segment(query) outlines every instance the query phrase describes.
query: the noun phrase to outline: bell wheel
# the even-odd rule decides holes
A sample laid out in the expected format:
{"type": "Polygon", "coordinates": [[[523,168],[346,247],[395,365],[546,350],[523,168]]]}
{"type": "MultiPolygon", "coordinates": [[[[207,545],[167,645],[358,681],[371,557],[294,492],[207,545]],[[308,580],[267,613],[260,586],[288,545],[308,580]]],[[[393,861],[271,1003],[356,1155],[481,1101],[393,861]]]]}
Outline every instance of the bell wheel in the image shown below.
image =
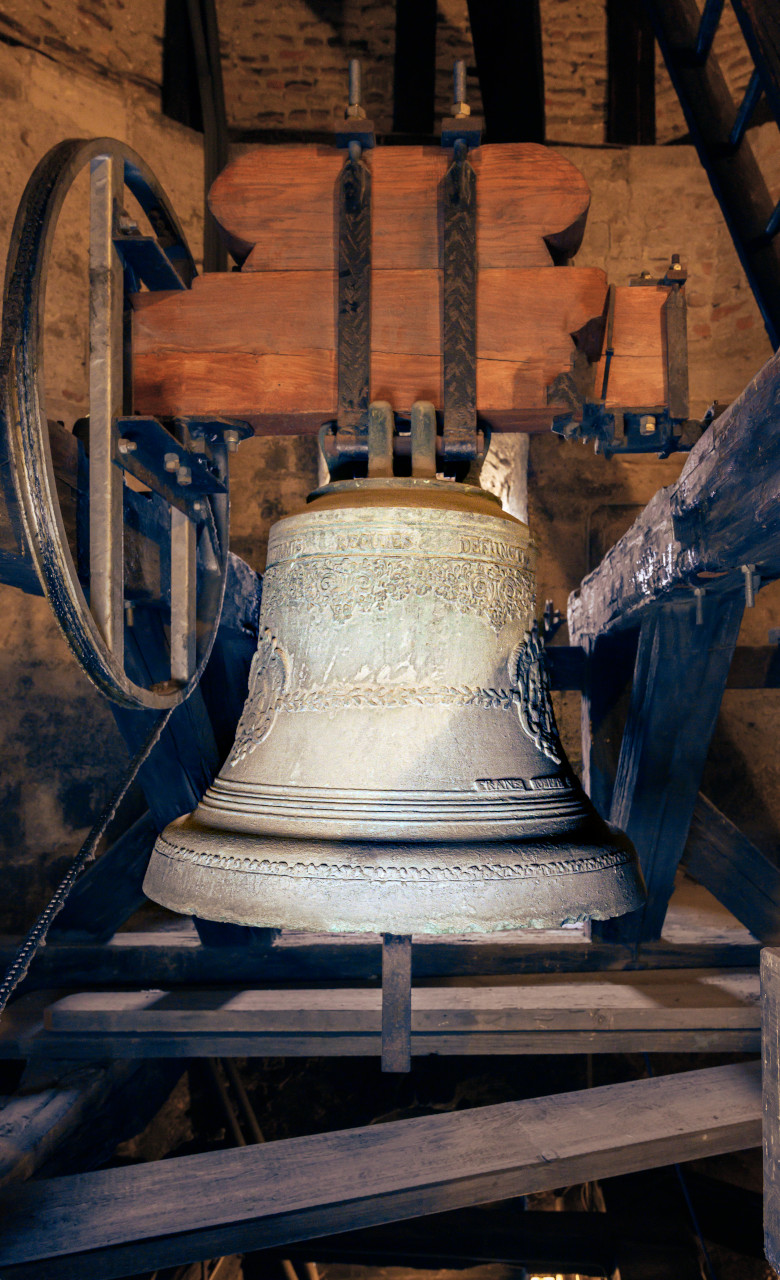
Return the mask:
{"type": "Polygon", "coordinates": [[[187,289],[197,273],[185,236],[161,185],[140,157],[120,141],[100,139],[62,142],[43,158],[30,178],[16,217],[6,271],[0,364],[1,432],[27,551],[68,645],[88,677],[109,699],[126,708],[168,710],[186,699],[199,680],[211,650],[221,610],[228,557],[228,453],[250,429],[241,423],[190,418],[167,421],[132,414],[132,298],[144,289],[187,289]],[[88,413],[75,425],[70,457],[78,456],[77,514],[67,521],[60,500],[46,407],[44,352],[47,280],[55,232],[66,197],[83,171],[88,171],[89,308],[88,413]]]}

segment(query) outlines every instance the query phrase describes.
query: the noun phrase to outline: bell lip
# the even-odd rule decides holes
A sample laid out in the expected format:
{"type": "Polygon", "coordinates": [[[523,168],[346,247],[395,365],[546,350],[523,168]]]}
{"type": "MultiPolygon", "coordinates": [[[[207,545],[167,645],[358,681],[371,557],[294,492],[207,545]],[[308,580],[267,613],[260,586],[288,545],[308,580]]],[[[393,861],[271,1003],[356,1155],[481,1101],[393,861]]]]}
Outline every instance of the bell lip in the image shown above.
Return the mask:
{"type": "Polygon", "coordinates": [[[360,477],[331,482],[312,491],[307,497],[307,510],[336,510],[365,507],[431,509],[488,515],[528,530],[527,524],[505,510],[497,496],[477,485],[435,478],[394,476],[390,477],[360,477]]]}
{"type": "Polygon", "coordinates": [[[384,859],[377,845],[367,841],[362,851],[336,842],[281,841],[242,837],[225,840],[210,832],[203,844],[196,838],[191,815],[169,825],[156,843],[143,885],[148,897],[173,911],[231,923],[317,933],[490,934],[507,930],[551,928],[593,919],[610,919],[642,907],[646,897],[637,854],[624,834],[598,821],[581,843],[531,842],[511,842],[489,842],[468,848],[441,845],[426,850],[438,854],[440,876],[397,874],[399,867],[377,865],[377,854],[384,863],[425,857],[426,845],[384,845],[384,859]],[[529,875],[521,862],[530,855],[537,860],[529,875]],[[521,866],[507,866],[507,854],[520,857],[521,866]],[[373,864],[372,875],[365,874],[367,864],[373,864]],[[569,860],[560,856],[568,848],[569,860]]]}

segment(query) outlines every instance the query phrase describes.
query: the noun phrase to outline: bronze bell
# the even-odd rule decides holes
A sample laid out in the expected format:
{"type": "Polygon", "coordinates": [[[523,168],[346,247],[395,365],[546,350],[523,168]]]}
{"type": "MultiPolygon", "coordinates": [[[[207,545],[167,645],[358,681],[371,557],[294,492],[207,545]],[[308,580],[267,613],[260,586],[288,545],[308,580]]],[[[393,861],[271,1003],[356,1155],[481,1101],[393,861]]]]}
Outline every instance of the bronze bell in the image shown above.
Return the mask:
{"type": "Polygon", "coordinates": [[[220,921],[311,931],[411,933],[480,933],[612,917],[640,907],[644,894],[636,853],[626,837],[599,818],[565,760],[556,729],[540,644],[532,625],[535,592],[534,549],[527,526],[503,511],[497,498],[474,485],[416,476],[335,481],[311,494],[307,510],[277,522],[270,534],[257,650],[252,663],[247,698],[230,756],[194,813],[168,825],[156,844],[143,887],[150,898],[178,912],[220,921]]]}

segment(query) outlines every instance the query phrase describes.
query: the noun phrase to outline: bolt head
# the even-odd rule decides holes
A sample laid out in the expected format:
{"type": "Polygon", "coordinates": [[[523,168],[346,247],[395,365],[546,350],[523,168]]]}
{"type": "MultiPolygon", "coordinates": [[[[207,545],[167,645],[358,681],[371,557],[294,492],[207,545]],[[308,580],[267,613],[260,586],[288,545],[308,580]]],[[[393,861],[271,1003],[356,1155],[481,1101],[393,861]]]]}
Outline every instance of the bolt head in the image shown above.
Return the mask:
{"type": "Polygon", "coordinates": [[[176,478],[179,485],[184,486],[191,484],[192,480],[191,468],[184,466],[180,466],[178,469],[176,478]]]}
{"type": "Polygon", "coordinates": [[[176,472],[179,468],[180,464],[179,457],[176,453],[169,452],[164,455],[164,467],[167,472],[176,472]]]}
{"type": "Polygon", "coordinates": [[[229,452],[236,452],[240,441],[240,437],[239,432],[233,429],[228,429],[223,434],[224,440],[229,452]]]}
{"type": "Polygon", "coordinates": [[[118,442],[118,449],[119,453],[124,455],[132,453],[137,450],[137,445],[136,441],[120,438],[118,442]]]}

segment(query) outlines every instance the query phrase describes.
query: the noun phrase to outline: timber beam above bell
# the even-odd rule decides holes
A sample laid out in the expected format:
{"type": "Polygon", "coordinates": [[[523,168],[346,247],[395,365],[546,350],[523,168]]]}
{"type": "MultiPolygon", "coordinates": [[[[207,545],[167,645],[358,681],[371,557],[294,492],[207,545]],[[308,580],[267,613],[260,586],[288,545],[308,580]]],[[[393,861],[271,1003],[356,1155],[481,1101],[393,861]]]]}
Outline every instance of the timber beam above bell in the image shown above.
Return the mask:
{"type": "MultiPolygon", "coordinates": [[[[191,292],[135,296],[133,321],[134,393],[138,412],[165,416],[207,412],[249,421],[259,433],[316,433],[323,422],[339,418],[338,323],[339,186],[345,165],[343,151],[313,145],[257,148],[228,165],[211,189],[210,206],[242,270],[200,277],[191,292]]],[[[590,196],[582,175],[566,159],[535,143],[475,147],[467,157],[476,179],[476,409],[479,421],[499,431],[549,431],[554,417],[572,407],[557,391],[579,355],[596,387],[603,386],[607,291],[606,273],[596,268],[558,270],[580,247],[590,196]]],[[[444,298],[442,185],[453,155],[442,147],[380,147],[362,155],[359,164],[370,177],[369,399],[388,401],[396,414],[407,417],[415,400],[431,401],[440,414],[445,406],[443,315],[444,298]]],[[[663,312],[670,288],[616,286],[607,408],[664,407],[668,401],[663,312]]]]}

